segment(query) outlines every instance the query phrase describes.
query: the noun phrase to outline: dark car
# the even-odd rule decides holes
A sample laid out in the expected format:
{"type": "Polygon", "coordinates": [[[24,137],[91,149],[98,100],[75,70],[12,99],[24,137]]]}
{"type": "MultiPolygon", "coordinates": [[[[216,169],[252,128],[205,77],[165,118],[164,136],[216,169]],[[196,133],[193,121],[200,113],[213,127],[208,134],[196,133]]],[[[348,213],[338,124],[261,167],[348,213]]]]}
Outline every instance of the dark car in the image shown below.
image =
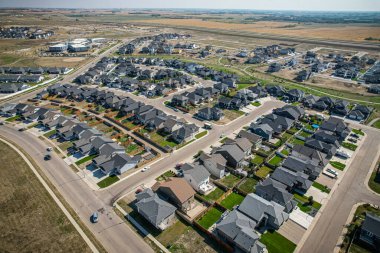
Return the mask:
{"type": "Polygon", "coordinates": [[[46,154],[44,157],[45,162],[46,161],[51,160],[51,155],[50,154],[46,154]]]}

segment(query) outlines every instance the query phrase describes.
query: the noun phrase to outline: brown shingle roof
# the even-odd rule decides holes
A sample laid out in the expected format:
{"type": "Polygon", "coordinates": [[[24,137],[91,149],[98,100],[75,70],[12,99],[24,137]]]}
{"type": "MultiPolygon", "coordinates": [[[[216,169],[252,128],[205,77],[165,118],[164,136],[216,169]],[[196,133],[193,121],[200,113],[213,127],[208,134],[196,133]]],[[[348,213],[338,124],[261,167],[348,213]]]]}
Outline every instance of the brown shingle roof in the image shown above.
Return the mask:
{"type": "Polygon", "coordinates": [[[178,200],[182,203],[183,203],[193,196],[194,196],[195,192],[188,182],[185,180],[181,178],[177,178],[173,177],[174,178],[171,178],[166,181],[159,183],[159,182],[155,184],[151,189],[155,191],[160,189],[161,188],[168,188],[178,200]]]}

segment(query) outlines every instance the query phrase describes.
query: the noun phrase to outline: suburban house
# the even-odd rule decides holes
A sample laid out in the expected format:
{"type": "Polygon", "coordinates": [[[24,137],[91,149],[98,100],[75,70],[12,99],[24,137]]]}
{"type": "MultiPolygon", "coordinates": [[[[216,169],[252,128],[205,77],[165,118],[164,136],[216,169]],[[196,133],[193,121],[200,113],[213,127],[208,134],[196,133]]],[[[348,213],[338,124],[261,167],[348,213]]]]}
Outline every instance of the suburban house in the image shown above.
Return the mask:
{"type": "Polygon", "coordinates": [[[253,146],[251,147],[254,149],[261,145],[262,141],[262,137],[254,133],[246,131],[247,130],[241,130],[238,134],[237,136],[240,138],[245,138],[249,140],[253,146]]]}
{"type": "Polygon", "coordinates": [[[351,130],[343,120],[339,118],[334,117],[330,117],[329,119],[321,124],[320,129],[328,131],[335,133],[338,137],[339,142],[340,141],[343,141],[349,134],[351,131],[351,130]]]}
{"type": "Polygon", "coordinates": [[[273,201],[269,201],[255,194],[249,193],[242,202],[237,209],[257,223],[256,227],[270,227],[274,229],[278,229],[290,216],[284,210],[286,208],[273,201]]]}
{"type": "Polygon", "coordinates": [[[167,180],[163,182],[157,182],[151,189],[160,195],[161,195],[166,199],[174,205],[180,210],[184,212],[191,210],[194,206],[194,198],[195,192],[186,180],[181,178],[172,177],[167,180]]]}
{"type": "Polygon", "coordinates": [[[223,118],[224,114],[223,113],[221,110],[215,107],[209,108],[211,107],[207,107],[200,109],[197,113],[198,117],[199,117],[206,120],[213,120],[217,121],[223,118]]]}
{"type": "Polygon", "coordinates": [[[220,154],[213,154],[209,155],[203,152],[202,152],[199,157],[199,161],[209,172],[212,176],[219,179],[224,177],[227,173],[226,168],[227,160],[220,154]]]}
{"type": "Polygon", "coordinates": [[[366,106],[358,104],[353,108],[353,109],[347,116],[349,119],[361,121],[367,119],[371,113],[373,109],[373,108],[366,106]]]}
{"type": "Polygon", "coordinates": [[[108,160],[100,164],[98,164],[98,166],[103,174],[108,175],[119,174],[119,175],[131,169],[135,168],[138,164],[140,162],[141,158],[140,156],[136,156],[132,157],[124,153],[114,153],[110,155],[108,160]]]}
{"type": "Polygon", "coordinates": [[[255,134],[259,136],[263,139],[267,141],[271,140],[272,136],[274,132],[274,130],[269,124],[265,124],[251,123],[250,126],[250,130],[255,134]]]}
{"type": "Polygon", "coordinates": [[[302,159],[297,157],[289,156],[281,163],[283,167],[295,172],[302,172],[308,175],[310,180],[315,180],[319,175],[322,171],[323,167],[319,166],[316,162],[310,159],[302,159]]]}
{"type": "Polygon", "coordinates": [[[327,155],[326,158],[330,159],[331,157],[335,155],[337,151],[337,147],[335,145],[326,143],[322,141],[309,137],[305,139],[305,146],[310,148],[315,149],[324,153],[327,155]]]}
{"type": "Polygon", "coordinates": [[[198,128],[195,124],[186,124],[184,125],[178,129],[172,132],[171,138],[176,142],[180,144],[181,143],[187,142],[193,139],[194,139],[195,135],[199,130],[199,126],[198,128]]]}
{"type": "Polygon", "coordinates": [[[212,153],[215,154],[219,154],[223,156],[227,161],[227,165],[230,167],[235,168],[239,168],[243,166],[243,163],[246,156],[246,154],[236,143],[232,143],[230,144],[226,144],[213,150],[212,153]]]}
{"type": "Polygon", "coordinates": [[[298,145],[294,145],[292,149],[291,156],[299,158],[304,160],[309,159],[313,161],[320,166],[323,167],[328,164],[328,160],[325,154],[315,149],[302,145],[296,144],[298,145]]]}
{"type": "Polygon", "coordinates": [[[263,181],[259,183],[255,188],[255,194],[269,201],[273,201],[279,204],[284,207],[285,207],[284,212],[289,213],[297,206],[297,202],[293,199],[293,195],[286,190],[287,186],[271,178],[267,178],[263,181]]]}
{"type": "Polygon", "coordinates": [[[137,212],[141,215],[150,223],[156,228],[160,230],[164,230],[173,224],[176,220],[175,214],[176,208],[172,205],[162,199],[150,189],[147,189],[135,195],[138,201],[135,205],[137,209],[137,212]]]}
{"type": "Polygon", "coordinates": [[[312,183],[313,182],[308,179],[309,176],[302,172],[295,172],[282,167],[278,167],[272,174],[270,177],[275,180],[287,186],[287,190],[290,192],[296,191],[305,192],[311,187],[312,183]]]}
{"type": "Polygon", "coordinates": [[[226,215],[216,226],[216,229],[218,236],[232,245],[242,252],[251,253],[262,253],[266,252],[266,246],[259,241],[259,235],[255,232],[255,228],[257,223],[249,217],[243,213],[236,209],[226,215]]]}
{"type": "Polygon", "coordinates": [[[304,91],[297,89],[292,89],[288,91],[287,91],[285,95],[284,96],[284,100],[288,100],[290,102],[297,102],[302,100],[304,96],[304,91]]]}
{"type": "Polygon", "coordinates": [[[380,216],[367,212],[364,220],[361,227],[360,232],[359,239],[364,242],[370,245],[375,249],[379,250],[380,248],[380,216]]]}
{"type": "Polygon", "coordinates": [[[212,189],[212,187],[209,182],[210,173],[208,171],[203,165],[197,164],[191,164],[187,163],[181,166],[185,180],[192,186],[194,190],[203,194],[207,192],[212,189]]]}

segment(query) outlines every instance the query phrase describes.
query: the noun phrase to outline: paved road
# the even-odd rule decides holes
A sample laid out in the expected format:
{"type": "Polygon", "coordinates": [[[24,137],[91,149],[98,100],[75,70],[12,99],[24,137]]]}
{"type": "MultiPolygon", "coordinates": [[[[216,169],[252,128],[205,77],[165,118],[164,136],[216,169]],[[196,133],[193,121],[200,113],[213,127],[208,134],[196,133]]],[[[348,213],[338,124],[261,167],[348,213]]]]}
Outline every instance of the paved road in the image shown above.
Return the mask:
{"type": "Polygon", "coordinates": [[[373,170],[374,162],[378,160],[380,145],[380,131],[373,128],[366,127],[359,125],[367,135],[366,139],[347,171],[344,177],[326,205],[320,216],[303,245],[298,251],[302,253],[319,253],[332,252],[337,245],[338,239],[347,220],[354,204],[361,202],[370,203],[380,205],[380,197],[369,190],[367,186],[366,178],[369,172],[373,170]]]}
{"type": "Polygon", "coordinates": [[[116,215],[111,206],[103,200],[111,199],[112,195],[106,191],[99,192],[91,190],[87,183],[83,181],[81,177],[74,173],[58,155],[54,154],[51,161],[44,161],[43,158],[47,145],[35,136],[27,132],[20,132],[15,128],[9,125],[0,126],[0,135],[12,140],[24,149],[27,153],[33,157],[38,166],[42,169],[52,183],[56,186],[59,191],[85,224],[102,244],[108,252],[127,252],[133,253],[137,252],[150,253],[154,251],[135,232],[125,225],[122,219],[116,215]],[[103,214],[100,214],[100,220],[98,224],[93,224],[88,220],[92,212],[104,208],[103,214]]]}

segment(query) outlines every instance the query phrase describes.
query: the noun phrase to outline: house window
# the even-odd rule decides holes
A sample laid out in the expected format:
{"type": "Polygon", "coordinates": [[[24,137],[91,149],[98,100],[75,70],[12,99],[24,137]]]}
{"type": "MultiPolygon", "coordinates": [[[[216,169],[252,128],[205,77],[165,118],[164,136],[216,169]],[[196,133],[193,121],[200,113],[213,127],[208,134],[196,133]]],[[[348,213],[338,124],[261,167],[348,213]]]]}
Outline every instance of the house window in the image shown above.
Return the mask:
{"type": "Polygon", "coordinates": [[[366,231],[366,232],[369,237],[373,237],[373,233],[369,232],[370,231],[366,231]]]}

